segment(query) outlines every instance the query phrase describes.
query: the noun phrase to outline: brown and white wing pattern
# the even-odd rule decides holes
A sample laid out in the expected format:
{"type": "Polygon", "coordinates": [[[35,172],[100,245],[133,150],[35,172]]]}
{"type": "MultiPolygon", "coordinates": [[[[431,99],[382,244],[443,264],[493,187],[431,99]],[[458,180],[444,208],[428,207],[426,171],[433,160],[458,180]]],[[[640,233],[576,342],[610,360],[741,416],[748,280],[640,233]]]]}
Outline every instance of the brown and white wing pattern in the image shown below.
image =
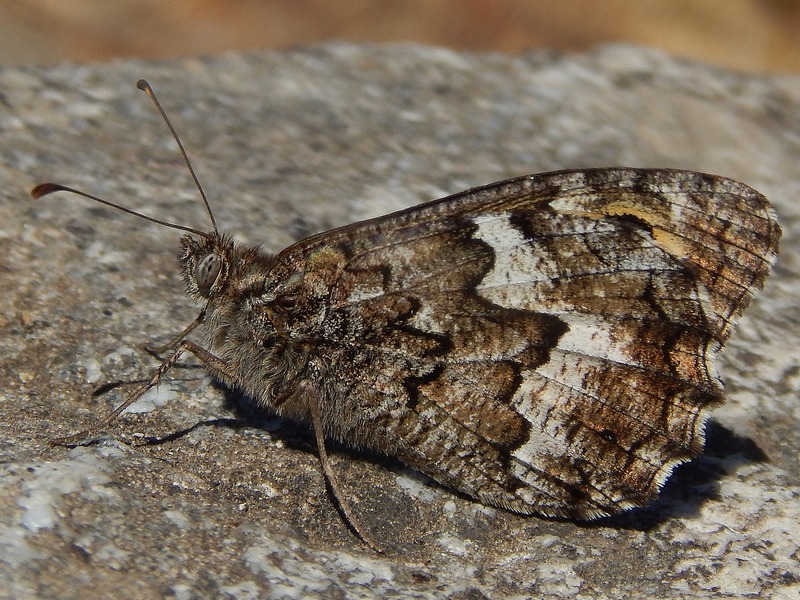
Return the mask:
{"type": "Polygon", "coordinates": [[[690,171],[620,169],[557,172],[519,178],[475,189],[391,215],[327,232],[295,244],[277,256],[267,295],[286,335],[311,347],[305,375],[319,399],[326,434],[352,444],[383,450],[443,483],[484,502],[521,512],[589,518],[612,513],[651,501],[674,467],[702,452],[706,409],[724,399],[713,362],[742,312],[763,283],[776,256],[780,230],[766,198],[737,181],[690,171]]]}

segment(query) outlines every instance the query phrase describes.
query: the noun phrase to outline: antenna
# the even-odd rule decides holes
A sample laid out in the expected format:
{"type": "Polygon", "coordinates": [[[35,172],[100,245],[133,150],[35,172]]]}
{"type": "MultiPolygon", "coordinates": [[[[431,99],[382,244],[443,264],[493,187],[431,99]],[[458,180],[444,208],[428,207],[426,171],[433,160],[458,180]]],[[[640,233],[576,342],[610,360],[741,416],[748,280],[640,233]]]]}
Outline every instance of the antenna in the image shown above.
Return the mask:
{"type": "Polygon", "coordinates": [[[52,183],[43,183],[34,187],[30,193],[33,198],[37,199],[49,194],[60,191],[66,191],[95,201],[138,217],[167,227],[188,232],[203,237],[208,238],[209,234],[205,232],[189,227],[176,224],[152,217],[98,197],[79,190],[58,184],[52,183]]]}
{"type": "MultiPolygon", "coordinates": [[[[152,217],[82,191],[70,187],[48,182],[37,185],[30,192],[34,199],[59,191],[69,192],[92,200],[127,213],[163,226],[191,233],[208,239],[212,234],[189,227],[180,225],[152,217]]],[[[137,82],[137,87],[147,93],[154,103],[170,131],[179,148],[180,152],[200,194],[209,215],[215,236],[219,236],[216,221],[205,193],[191,164],[187,153],[174,128],[148,82],[142,79],[137,82]]]]}
{"type": "Polygon", "coordinates": [[[193,179],[205,205],[213,227],[214,233],[218,235],[218,231],[216,221],[205,193],[193,168],[183,145],[176,131],[156,96],[154,91],[148,82],[141,78],[136,84],[138,88],[146,93],[151,98],[169,129],[178,146],[185,163],[193,179]]]}

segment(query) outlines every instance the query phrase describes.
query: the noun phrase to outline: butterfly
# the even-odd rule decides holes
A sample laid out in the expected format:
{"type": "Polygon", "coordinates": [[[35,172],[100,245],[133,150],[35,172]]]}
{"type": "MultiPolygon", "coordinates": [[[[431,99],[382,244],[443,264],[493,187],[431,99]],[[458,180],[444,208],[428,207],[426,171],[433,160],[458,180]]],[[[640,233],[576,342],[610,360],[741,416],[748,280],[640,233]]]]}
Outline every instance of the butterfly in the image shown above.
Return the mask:
{"type": "MultiPolygon", "coordinates": [[[[150,379],[97,426],[102,427],[159,382],[186,351],[194,355],[215,378],[245,393],[262,408],[312,427],[325,474],[347,520],[369,546],[380,549],[341,493],[326,453],[326,439],[385,453],[479,502],[518,512],[589,520],[651,502],[675,466],[701,454],[708,409],[723,402],[723,390],[713,363],[742,313],[764,283],[777,256],[781,231],[771,205],[759,192],[732,179],[690,171],[663,169],[601,168],[528,175],[479,187],[388,215],[316,234],[273,255],[221,233],[182,146],[148,83],[141,81],[172,131],[209,211],[213,229],[203,231],[154,219],[72,188],[46,182],[32,191],[35,198],[57,191],[70,191],[182,231],[180,264],[188,295],[200,306],[197,319],[171,342],[155,350],[168,355],[150,379]]],[[[95,428],[56,442],[76,443],[95,428]]]]}

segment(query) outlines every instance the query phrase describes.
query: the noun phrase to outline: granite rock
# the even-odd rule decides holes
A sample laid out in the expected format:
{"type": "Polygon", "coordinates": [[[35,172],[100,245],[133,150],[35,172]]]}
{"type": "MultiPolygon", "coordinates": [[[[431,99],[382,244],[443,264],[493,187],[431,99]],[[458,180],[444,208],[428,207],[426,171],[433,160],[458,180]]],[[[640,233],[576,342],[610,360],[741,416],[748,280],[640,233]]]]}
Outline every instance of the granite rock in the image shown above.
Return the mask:
{"type": "Polygon", "coordinates": [[[800,590],[800,168],[800,77],[746,75],[673,58],[641,47],[609,46],[576,56],[536,50],[517,56],[459,53],[431,47],[329,45],[285,51],[163,61],[126,60],[100,64],[0,69],[0,250],[0,326],[4,346],[0,366],[0,464],[0,597],[214,597],[439,598],[798,597],[800,590]],[[33,202],[27,195],[33,184],[49,180],[72,185],[166,220],[207,229],[208,219],[162,121],[133,83],[142,76],[153,84],[189,150],[222,228],[272,252],[315,232],[514,175],[557,169],[603,166],[675,167],[715,173],[745,181],[774,201],[784,230],[781,256],[771,279],[742,320],[719,364],[729,401],[713,414],[705,455],[675,472],[656,504],[590,525],[518,516],[461,498],[383,456],[334,447],[331,458],[351,502],[387,553],[375,556],[348,531],[327,495],[309,431],[252,409],[246,399],[213,383],[191,359],[87,447],[48,447],[47,439],[81,430],[107,411],[157,364],[141,344],[167,341],[195,317],[176,270],[177,233],[77,198],[56,195],[33,202]]]}

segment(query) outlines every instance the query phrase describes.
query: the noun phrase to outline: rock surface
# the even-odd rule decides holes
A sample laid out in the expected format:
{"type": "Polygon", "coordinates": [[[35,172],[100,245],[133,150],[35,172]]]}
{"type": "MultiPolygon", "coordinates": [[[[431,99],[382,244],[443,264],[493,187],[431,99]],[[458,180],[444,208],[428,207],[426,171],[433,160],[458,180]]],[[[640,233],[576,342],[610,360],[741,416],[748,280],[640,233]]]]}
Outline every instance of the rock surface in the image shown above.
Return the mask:
{"type": "Polygon", "coordinates": [[[799,597],[800,588],[800,201],[800,78],[745,75],[678,60],[640,47],[610,46],[579,56],[536,51],[519,56],[461,54],[427,47],[329,45],[289,51],[155,62],[141,61],[0,70],[0,178],[0,327],[4,346],[0,371],[0,419],[4,433],[0,456],[0,597],[236,597],[444,598],[799,597]],[[554,169],[617,165],[686,168],[734,177],[760,190],[775,203],[784,231],[781,255],[772,277],[740,323],[719,366],[729,397],[709,425],[707,451],[700,459],[677,470],[654,506],[588,525],[517,516],[460,498],[388,459],[336,447],[332,460],[349,498],[387,553],[375,556],[348,531],[328,498],[308,431],[251,410],[244,398],[213,384],[191,360],[88,447],[50,448],[46,440],[87,427],[131,388],[123,385],[93,396],[101,384],[147,378],[157,362],[140,348],[144,341],[167,341],[194,318],[175,267],[177,233],[73,197],[27,198],[32,184],[54,179],[164,219],[204,229],[208,219],[162,121],[133,83],[142,76],[152,82],[191,154],[222,228],[274,252],[312,233],[511,176],[554,169]]]}

